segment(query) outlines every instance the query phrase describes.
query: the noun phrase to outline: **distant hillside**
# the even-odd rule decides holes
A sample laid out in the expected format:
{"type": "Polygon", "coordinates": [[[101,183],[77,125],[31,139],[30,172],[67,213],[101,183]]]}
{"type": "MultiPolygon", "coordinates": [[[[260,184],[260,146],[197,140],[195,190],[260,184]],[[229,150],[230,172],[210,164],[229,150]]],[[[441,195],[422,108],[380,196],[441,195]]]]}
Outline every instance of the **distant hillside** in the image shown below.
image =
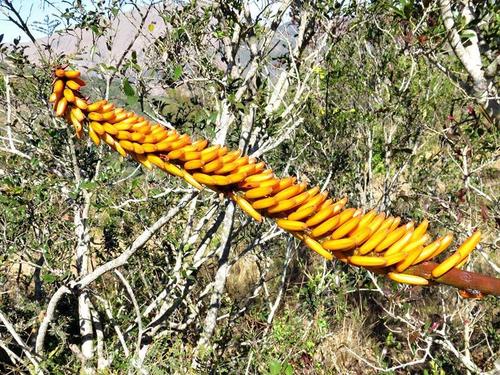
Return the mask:
{"type": "MultiPolygon", "coordinates": [[[[139,11],[135,9],[118,15],[116,23],[103,35],[96,39],[94,35],[90,29],[78,29],[61,31],[49,38],[41,38],[37,40],[40,50],[46,53],[44,45],[51,44],[52,51],[58,54],[62,53],[75,62],[83,72],[101,62],[110,65],[116,65],[123,55],[127,55],[135,51],[140,64],[144,59],[144,52],[160,35],[164,34],[168,26],[164,22],[158,9],[152,7],[144,21],[136,40],[131,44],[135,37],[141,24],[143,15],[148,9],[143,6],[139,11]]],[[[281,56],[286,53],[288,46],[281,37],[275,39],[272,44],[274,47],[270,54],[271,57],[281,56]]],[[[290,40],[292,45],[296,29],[291,23],[279,27],[285,36],[290,40]]],[[[249,62],[250,55],[246,48],[241,48],[236,59],[241,66],[245,66],[249,62]]],[[[34,45],[29,43],[25,53],[36,62],[40,59],[39,53],[34,45]]],[[[275,76],[276,68],[272,64],[268,67],[271,77],[275,76]]],[[[224,69],[225,65],[219,57],[214,63],[224,69]]],[[[217,45],[215,41],[209,44],[217,45]]]]}
{"type": "MultiPolygon", "coordinates": [[[[124,53],[128,54],[135,50],[140,62],[144,56],[143,50],[159,35],[165,32],[166,27],[157,9],[151,8],[140,30],[139,35],[131,47],[130,45],[138,31],[143,15],[136,9],[126,13],[120,13],[117,18],[117,22],[109,29],[107,33],[96,40],[90,29],[79,29],[63,31],[49,38],[42,38],[37,41],[44,51],[43,45],[50,44],[54,53],[62,53],[74,60],[79,60],[78,64],[83,68],[92,67],[99,63],[113,65],[117,63],[124,53]],[[112,43],[107,46],[105,42],[109,39],[112,43]],[[150,28],[150,24],[155,26],[150,28]]],[[[34,45],[29,43],[26,53],[35,60],[39,60],[39,53],[34,45]]],[[[148,9],[142,7],[141,12],[145,13],[148,9]]]]}

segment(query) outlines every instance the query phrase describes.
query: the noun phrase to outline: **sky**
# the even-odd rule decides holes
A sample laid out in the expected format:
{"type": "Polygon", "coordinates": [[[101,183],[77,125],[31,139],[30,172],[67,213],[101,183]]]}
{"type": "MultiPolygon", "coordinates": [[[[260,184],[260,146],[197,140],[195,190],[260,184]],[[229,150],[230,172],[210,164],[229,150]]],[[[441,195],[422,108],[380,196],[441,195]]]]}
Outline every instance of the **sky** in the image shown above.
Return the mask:
{"type": "MultiPolygon", "coordinates": [[[[48,15],[49,16],[54,13],[57,12],[55,8],[49,5],[44,0],[12,0],[12,3],[16,9],[25,20],[28,16],[28,25],[31,26],[34,21],[43,21],[44,17],[48,15]]],[[[0,7],[0,34],[4,34],[3,42],[12,42],[14,38],[21,37],[21,41],[29,41],[28,37],[16,26],[12,22],[8,21],[4,13],[4,9],[0,7]]],[[[38,32],[31,27],[30,27],[33,34],[36,38],[44,36],[41,32],[38,32]]],[[[62,6],[62,1],[57,1],[50,1],[57,6],[62,6]]],[[[3,2],[0,0],[0,4],[3,2]]]]}
{"type": "MultiPolygon", "coordinates": [[[[58,18],[53,14],[58,14],[64,9],[74,2],[74,0],[49,0],[50,4],[44,0],[11,0],[15,8],[27,22],[34,37],[39,38],[46,35],[32,27],[34,22],[42,22],[47,15],[54,20],[58,18]]],[[[3,42],[11,42],[16,38],[20,37],[20,42],[26,42],[30,40],[25,33],[14,24],[8,20],[4,13],[5,9],[1,6],[4,0],[0,0],[0,34],[4,34],[3,42]]],[[[250,0],[250,11],[254,16],[260,12],[265,1],[259,0],[250,0]]],[[[84,7],[91,5],[96,0],[79,0],[84,7]]],[[[276,10],[279,4],[274,4],[270,9],[276,10]]],[[[141,0],[136,0],[139,4],[145,2],[141,0]]],[[[124,10],[130,7],[124,6],[124,10]]]]}

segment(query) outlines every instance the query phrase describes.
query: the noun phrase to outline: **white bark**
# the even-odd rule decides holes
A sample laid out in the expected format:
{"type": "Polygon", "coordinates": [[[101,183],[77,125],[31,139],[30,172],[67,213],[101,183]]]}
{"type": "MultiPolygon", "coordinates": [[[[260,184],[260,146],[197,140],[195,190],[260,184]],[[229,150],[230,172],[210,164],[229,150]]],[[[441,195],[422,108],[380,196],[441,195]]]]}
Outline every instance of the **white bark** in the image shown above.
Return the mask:
{"type": "MultiPolygon", "coordinates": [[[[453,51],[469,75],[473,83],[472,90],[472,94],[481,105],[483,105],[487,113],[493,120],[498,122],[500,119],[500,103],[497,97],[497,93],[494,85],[494,81],[488,80],[485,76],[480,54],[478,36],[472,29],[475,35],[469,39],[469,44],[465,48],[462,42],[458,31],[456,27],[451,7],[451,0],[439,0],[440,7],[444,25],[448,33],[447,37],[453,51]]],[[[465,15],[470,19],[471,15],[470,12],[465,15]]]]}
{"type": "Polygon", "coordinates": [[[223,223],[221,235],[221,243],[217,251],[219,254],[219,263],[215,278],[212,295],[211,295],[209,307],[203,326],[203,332],[197,344],[196,353],[193,364],[195,368],[198,353],[208,344],[214,332],[217,321],[218,312],[221,305],[221,299],[224,291],[227,278],[231,266],[229,262],[229,254],[231,241],[231,237],[234,219],[234,205],[231,201],[227,208],[223,223]]]}
{"type": "MultiPolygon", "coordinates": [[[[81,372],[84,374],[93,374],[95,371],[93,362],[94,352],[94,334],[92,322],[93,319],[90,307],[90,302],[87,291],[81,290],[78,296],[78,306],[80,333],[82,342],[81,347],[82,360],[83,360],[81,372]]],[[[77,237],[76,257],[77,271],[79,277],[85,276],[88,272],[89,260],[89,246],[90,238],[87,225],[88,213],[90,206],[90,194],[84,191],[84,203],[83,207],[76,205],[74,212],[75,233],[77,237]]]]}

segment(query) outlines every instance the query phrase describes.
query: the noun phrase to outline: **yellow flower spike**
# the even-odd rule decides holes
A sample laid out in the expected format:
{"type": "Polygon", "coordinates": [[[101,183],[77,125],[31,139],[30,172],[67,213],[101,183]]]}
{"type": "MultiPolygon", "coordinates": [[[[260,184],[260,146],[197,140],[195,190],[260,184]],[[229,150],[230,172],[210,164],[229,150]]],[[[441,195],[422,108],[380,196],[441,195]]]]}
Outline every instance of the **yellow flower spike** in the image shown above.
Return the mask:
{"type": "Polygon", "coordinates": [[[263,181],[259,183],[255,183],[256,186],[254,187],[263,188],[267,188],[269,187],[273,189],[278,185],[280,181],[278,179],[272,178],[265,181],[263,181]]]}
{"type": "Polygon", "coordinates": [[[223,175],[221,174],[226,174],[231,172],[238,168],[239,166],[236,160],[235,161],[224,164],[223,165],[222,167],[214,171],[213,173],[223,175]]]}
{"type": "Polygon", "coordinates": [[[433,269],[431,273],[433,277],[434,278],[438,278],[447,272],[452,268],[456,266],[460,262],[460,258],[461,258],[459,253],[454,253],[454,254],[446,259],[442,262],[435,268],[433,269]]]}
{"type": "Polygon", "coordinates": [[[136,154],[135,157],[138,162],[144,165],[147,169],[152,170],[153,168],[153,164],[147,159],[147,155],[143,154],[136,154]]]}
{"type": "Polygon", "coordinates": [[[228,148],[225,146],[224,146],[219,149],[218,150],[218,157],[221,157],[227,154],[228,152],[228,148]]]}
{"type": "Polygon", "coordinates": [[[184,169],[188,170],[192,170],[201,169],[203,166],[204,165],[202,161],[200,160],[191,160],[184,163],[184,169]]]}
{"type": "Polygon", "coordinates": [[[101,113],[97,112],[91,112],[88,114],[88,118],[93,121],[95,121],[102,122],[104,119],[103,115],[101,113]]]}
{"type": "Polygon", "coordinates": [[[401,283],[418,286],[424,286],[429,285],[429,281],[428,280],[424,278],[419,276],[400,273],[393,272],[389,272],[387,275],[390,279],[399,283],[401,283]]]}
{"type": "Polygon", "coordinates": [[[389,229],[391,232],[395,230],[399,225],[401,221],[401,218],[400,217],[396,217],[392,223],[389,229]]]}
{"type": "Polygon", "coordinates": [[[458,248],[456,252],[460,254],[461,260],[465,259],[475,248],[479,242],[481,237],[481,232],[478,230],[470,237],[458,248]]]}
{"type": "Polygon", "coordinates": [[[78,91],[83,85],[81,85],[75,80],[69,80],[66,82],[66,86],[70,89],[74,91],[78,91]]]}
{"type": "Polygon", "coordinates": [[[468,256],[464,258],[460,263],[455,266],[455,268],[459,269],[463,268],[464,265],[468,262],[469,258],[469,256],[468,256]]]}
{"type": "Polygon", "coordinates": [[[356,245],[356,240],[353,238],[342,238],[344,239],[329,240],[323,241],[321,244],[324,248],[328,250],[343,251],[353,249],[356,245]]]}
{"type": "Polygon", "coordinates": [[[75,97],[75,104],[80,110],[85,111],[87,110],[88,106],[87,102],[84,100],[78,97],[75,97]]]}
{"type": "Polygon", "coordinates": [[[289,177],[281,179],[279,184],[276,188],[275,186],[274,192],[275,194],[280,192],[290,187],[295,183],[296,179],[295,177],[289,177]]]}
{"type": "Polygon", "coordinates": [[[229,151],[225,156],[220,157],[224,165],[225,164],[230,163],[234,161],[241,155],[241,151],[239,150],[229,151]]]}
{"type": "MultiPolygon", "coordinates": [[[[115,136],[116,139],[121,140],[132,140],[132,133],[131,133],[127,131],[118,131],[116,135],[115,136]]],[[[93,122],[96,123],[97,125],[97,122],[93,122]]],[[[104,132],[104,127],[103,130],[104,132]]]]}
{"type": "Polygon", "coordinates": [[[245,192],[245,197],[246,199],[250,199],[252,200],[265,197],[272,193],[273,189],[272,187],[266,187],[262,188],[258,188],[250,189],[245,192]]]}
{"type": "Polygon", "coordinates": [[[411,237],[412,237],[414,232],[412,231],[408,231],[398,240],[394,243],[385,251],[384,255],[388,256],[398,252],[402,250],[410,241],[411,237]]]}
{"type": "Polygon", "coordinates": [[[339,213],[339,219],[338,226],[340,226],[342,225],[353,217],[357,214],[359,215],[360,213],[360,211],[359,211],[354,208],[349,208],[339,213]]]}
{"type": "Polygon", "coordinates": [[[419,246],[413,250],[408,253],[407,254],[406,258],[399,263],[398,263],[396,267],[396,271],[400,272],[404,272],[408,267],[410,267],[413,263],[419,256],[422,252],[423,248],[423,246],[419,246]]]}
{"type": "Polygon", "coordinates": [[[178,160],[182,158],[186,151],[185,152],[185,148],[181,148],[169,152],[167,155],[168,159],[171,160],[178,160]]]}
{"type": "Polygon", "coordinates": [[[73,103],[75,100],[75,96],[72,90],[71,90],[67,88],[65,90],[64,88],[63,94],[67,101],[71,103],[73,103]]]}
{"type": "Polygon", "coordinates": [[[450,246],[453,239],[453,234],[449,233],[441,239],[440,245],[427,259],[435,258],[436,257],[444,251],[450,246]]]}
{"type": "MultiPolygon", "coordinates": [[[[409,253],[415,249],[420,246],[424,246],[426,242],[430,239],[430,235],[426,234],[423,236],[418,240],[414,242],[410,242],[404,245],[401,249],[397,250],[397,252],[409,253]]],[[[391,246],[388,251],[384,253],[384,256],[388,256],[392,254],[388,252],[390,251],[392,247],[397,246],[398,242],[403,241],[405,236],[403,236],[403,238],[395,244],[391,246]]],[[[425,250],[426,247],[425,246],[423,250],[425,250]]]]}
{"type": "Polygon", "coordinates": [[[64,82],[61,80],[56,80],[53,86],[53,93],[60,95],[62,95],[64,90],[65,86],[64,82]]]}
{"type": "MultiPolygon", "coordinates": [[[[118,133],[118,129],[117,131],[116,127],[109,123],[105,122],[102,126],[105,132],[110,134],[113,135],[117,135],[118,133]]],[[[131,139],[133,139],[132,135],[136,133],[132,133],[131,139]]],[[[98,122],[97,120],[96,122],[98,122]]]]}
{"type": "Polygon", "coordinates": [[[183,172],[183,176],[182,176],[184,180],[194,187],[199,190],[203,190],[203,186],[197,181],[193,177],[193,176],[188,173],[184,171],[183,172]]]}
{"type": "Polygon", "coordinates": [[[349,263],[357,266],[368,267],[384,267],[386,264],[386,260],[382,257],[368,256],[364,256],[354,255],[348,257],[348,261],[349,263]]]}
{"type": "MultiPolygon", "coordinates": [[[[389,230],[390,233],[390,228],[395,220],[395,218],[393,217],[388,217],[383,220],[383,222],[379,225],[378,230],[379,231],[385,229],[389,230]]],[[[372,223],[371,222],[370,227],[372,227],[372,223]]]]}
{"type": "Polygon", "coordinates": [[[71,110],[71,112],[75,117],[77,120],[81,122],[84,121],[86,117],[85,116],[81,109],[77,107],[73,107],[71,110]]]}
{"type": "Polygon", "coordinates": [[[262,222],[262,215],[252,207],[252,205],[245,199],[237,194],[231,193],[230,196],[237,204],[240,208],[255,220],[258,222],[262,222]]]}
{"type": "Polygon", "coordinates": [[[148,153],[153,153],[157,151],[157,148],[155,144],[148,143],[144,143],[142,146],[145,152],[148,153]]]}
{"type": "Polygon", "coordinates": [[[191,140],[189,136],[185,134],[181,136],[180,135],[179,139],[171,143],[170,148],[171,150],[175,150],[183,147],[191,143],[191,140]]]}
{"type": "MultiPolygon", "coordinates": [[[[264,171],[259,174],[253,175],[248,177],[244,180],[244,184],[255,184],[253,183],[259,184],[259,183],[267,180],[273,178],[273,172],[271,169],[264,171]]],[[[253,187],[253,185],[249,185],[248,187],[253,187]]],[[[248,186],[244,185],[242,185],[246,188],[248,186]]]]}
{"type": "Polygon", "coordinates": [[[54,72],[55,76],[61,78],[65,77],[65,71],[66,73],[65,69],[56,69],[54,72]]]}
{"type": "Polygon", "coordinates": [[[164,167],[164,162],[161,158],[156,155],[149,153],[146,155],[147,160],[153,164],[161,169],[165,168],[164,167]]]}
{"type": "Polygon", "coordinates": [[[310,206],[304,209],[298,208],[300,209],[290,214],[287,218],[290,220],[301,220],[308,217],[314,213],[315,211],[316,213],[317,207],[315,206],[310,206]]]}
{"type": "Polygon", "coordinates": [[[58,94],[54,92],[50,95],[49,100],[49,102],[52,103],[57,103],[60,98],[60,94],[58,94]]]}
{"type": "MultiPolygon", "coordinates": [[[[423,251],[422,252],[419,256],[414,262],[413,264],[417,264],[428,259],[432,258],[432,254],[439,248],[441,244],[442,238],[439,238],[430,244],[424,247],[423,251]]],[[[409,246],[412,244],[408,245],[409,246]]]]}
{"type": "Polygon", "coordinates": [[[380,244],[388,235],[390,230],[386,229],[380,229],[367,241],[360,247],[359,251],[361,255],[365,255],[374,250],[376,246],[380,244]]]}
{"type": "Polygon", "coordinates": [[[256,164],[252,163],[250,164],[244,165],[237,168],[235,172],[236,173],[243,173],[247,176],[246,177],[258,174],[262,169],[261,167],[256,164]]]}
{"type": "Polygon", "coordinates": [[[230,184],[236,184],[242,181],[246,178],[247,174],[245,173],[240,172],[236,172],[229,175],[227,177],[230,182],[230,184]]]}
{"type": "MultiPolygon", "coordinates": [[[[402,273],[409,267],[414,266],[411,272],[425,275],[434,267],[433,263],[420,263],[436,257],[450,245],[453,236],[448,235],[425,246],[431,237],[426,233],[429,223],[425,218],[415,229],[413,221],[400,226],[401,218],[390,217],[372,210],[363,215],[362,209],[346,208],[347,197],[335,202],[317,187],[308,188],[306,183],[296,183],[296,177],[276,178],[271,169],[266,169],[266,164],[249,156],[241,155],[241,151],[210,144],[204,139],[193,142],[189,135],[166,129],[162,126],[123,108],[115,108],[114,104],[103,99],[89,104],[78,91],[86,83],[79,78],[79,72],[58,69],[50,98],[57,116],[63,117],[74,126],[78,137],[83,134],[83,127],[87,126],[90,139],[97,144],[104,142],[124,157],[128,154],[147,168],[158,167],[166,172],[182,178],[199,190],[205,185],[230,197],[246,213],[257,221],[262,221],[261,209],[268,216],[275,219],[279,227],[290,232],[307,246],[328,260],[335,258],[348,264],[370,268],[376,268],[378,272],[388,272],[388,277],[396,281],[413,285],[428,285],[426,278],[402,273]],[[316,238],[330,236],[321,243],[316,238]],[[170,164],[169,159],[179,165],[170,164]],[[220,191],[213,186],[221,186],[220,191]],[[194,171],[193,175],[186,171],[194,171]]],[[[434,268],[432,275],[439,282],[448,283],[449,278],[439,278],[450,270],[464,265],[480,239],[479,231],[464,242],[453,255],[434,268]]]]}
{"type": "Polygon", "coordinates": [[[80,72],[76,70],[70,70],[68,71],[64,71],[64,73],[65,77],[70,79],[79,78],[80,76],[80,72]]]}
{"type": "Polygon", "coordinates": [[[56,110],[56,116],[60,117],[64,115],[66,111],[68,102],[67,103],[67,99],[64,97],[57,103],[56,110]]]}
{"type": "Polygon", "coordinates": [[[352,237],[355,241],[356,242],[356,246],[360,246],[368,240],[372,234],[372,230],[370,228],[366,227],[352,237]]]}
{"type": "Polygon", "coordinates": [[[376,218],[377,214],[376,210],[372,210],[367,213],[361,217],[359,223],[356,228],[354,228],[348,235],[353,236],[358,233],[362,230],[367,226],[376,218]]]}
{"type": "Polygon", "coordinates": [[[220,149],[220,145],[215,145],[207,148],[202,151],[201,152],[201,160],[205,163],[207,163],[213,160],[218,157],[218,150],[220,149]]]}
{"type": "MultiPolygon", "coordinates": [[[[339,215],[337,215],[330,218],[319,225],[312,230],[310,234],[314,238],[318,238],[330,232],[331,231],[338,225],[339,221],[339,215]]],[[[307,221],[306,220],[306,224],[309,225],[307,221]]]]}
{"type": "Polygon", "coordinates": [[[252,207],[256,209],[264,209],[273,206],[277,204],[277,201],[272,197],[261,199],[256,201],[252,203],[252,207]]]}
{"type": "Polygon", "coordinates": [[[376,216],[368,225],[368,226],[372,231],[374,233],[377,231],[385,220],[385,213],[382,212],[376,216]]]}
{"type": "Polygon", "coordinates": [[[399,252],[389,256],[384,256],[384,257],[386,260],[386,266],[388,267],[400,262],[401,261],[406,258],[407,254],[408,253],[403,252],[399,252]]]}
{"type": "Polygon", "coordinates": [[[281,212],[288,211],[292,209],[298,205],[298,204],[295,198],[291,198],[293,199],[289,199],[281,201],[280,201],[275,205],[271,207],[267,210],[269,214],[276,214],[281,212]]]}
{"type": "Polygon", "coordinates": [[[410,242],[413,242],[418,240],[426,233],[429,223],[427,219],[424,219],[415,230],[410,240],[410,242]]]}
{"type": "Polygon", "coordinates": [[[322,209],[311,217],[311,218],[306,221],[306,222],[309,227],[313,227],[321,223],[335,215],[335,212],[334,207],[330,206],[326,206],[326,207],[322,209]]]}
{"type": "Polygon", "coordinates": [[[287,231],[303,231],[308,228],[307,227],[307,226],[304,222],[292,220],[282,219],[278,219],[277,221],[276,219],[276,224],[281,228],[287,231]]]}
{"type": "Polygon", "coordinates": [[[184,178],[184,172],[176,166],[168,162],[164,161],[164,165],[163,170],[164,170],[172,175],[184,178]]]}
{"type": "Polygon", "coordinates": [[[220,157],[206,164],[202,169],[203,173],[209,174],[214,172],[214,171],[219,169],[223,167],[223,163],[220,157]]]}
{"type": "Polygon", "coordinates": [[[352,218],[348,220],[334,231],[330,237],[334,240],[339,239],[344,237],[350,232],[357,227],[361,220],[361,219],[360,215],[356,217],[352,217],[352,218]]]}
{"type": "Polygon", "coordinates": [[[142,146],[142,145],[139,144],[134,142],[133,145],[134,151],[133,149],[134,153],[135,153],[139,155],[144,154],[145,152],[142,146]]]}
{"type": "Polygon", "coordinates": [[[121,122],[127,119],[127,114],[122,112],[123,113],[117,113],[117,112],[115,109],[114,118],[112,119],[107,120],[111,123],[116,124],[121,122]]]}
{"type": "Polygon", "coordinates": [[[376,252],[380,252],[388,248],[402,237],[408,232],[405,226],[403,226],[389,233],[388,235],[375,249],[376,252]]]}
{"type": "MultiPolygon", "coordinates": [[[[130,152],[134,152],[134,145],[132,142],[125,140],[121,140],[118,142],[123,149],[130,152]]],[[[106,134],[108,134],[107,132],[106,134]]]]}
{"type": "Polygon", "coordinates": [[[87,111],[90,112],[95,112],[100,110],[107,102],[107,100],[103,99],[102,99],[87,106],[87,111]]]}
{"type": "Polygon", "coordinates": [[[329,251],[325,250],[321,244],[312,238],[307,235],[304,234],[302,239],[305,244],[312,250],[319,254],[321,256],[328,260],[332,260],[333,259],[333,255],[329,251]]]}
{"type": "Polygon", "coordinates": [[[280,201],[289,199],[301,193],[305,188],[305,184],[297,184],[299,185],[294,185],[284,189],[273,196],[278,202],[280,201]]]}
{"type": "Polygon", "coordinates": [[[212,176],[214,180],[216,185],[221,186],[231,185],[231,180],[227,177],[229,176],[213,175],[215,176],[212,176]]]}
{"type": "Polygon", "coordinates": [[[206,174],[200,173],[194,173],[193,176],[193,178],[197,181],[202,184],[209,185],[215,185],[215,181],[212,176],[206,174]]]}
{"type": "Polygon", "coordinates": [[[103,114],[107,112],[112,111],[115,107],[113,103],[110,103],[106,101],[106,103],[103,103],[102,107],[99,109],[99,113],[100,112],[103,114]]]}
{"type": "Polygon", "coordinates": [[[104,122],[105,121],[112,122],[115,117],[115,114],[112,112],[107,112],[102,114],[104,122]]]}
{"type": "Polygon", "coordinates": [[[114,146],[116,150],[122,157],[126,157],[127,155],[127,153],[119,143],[115,142],[114,146]]]}
{"type": "Polygon", "coordinates": [[[312,206],[314,212],[317,208],[317,207],[325,201],[327,197],[327,192],[322,192],[318,194],[313,196],[312,192],[312,188],[309,192],[310,197],[312,198],[308,200],[308,201],[298,208],[298,211],[305,210],[310,210],[312,206]]]}
{"type": "Polygon", "coordinates": [[[127,131],[131,129],[132,128],[132,124],[128,123],[121,122],[119,123],[114,123],[113,125],[116,130],[121,131],[127,131]]]}

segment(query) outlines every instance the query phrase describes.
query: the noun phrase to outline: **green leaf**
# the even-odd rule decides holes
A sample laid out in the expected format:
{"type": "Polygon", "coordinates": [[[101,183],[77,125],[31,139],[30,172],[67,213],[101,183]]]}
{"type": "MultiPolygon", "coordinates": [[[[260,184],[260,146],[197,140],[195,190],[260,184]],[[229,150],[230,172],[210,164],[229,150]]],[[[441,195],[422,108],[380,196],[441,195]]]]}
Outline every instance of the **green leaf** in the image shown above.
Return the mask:
{"type": "Polygon", "coordinates": [[[211,112],[207,119],[209,123],[215,123],[217,119],[218,113],[219,112],[213,111],[215,112],[211,112]]]}
{"type": "Polygon", "coordinates": [[[55,275],[51,274],[43,274],[41,277],[42,280],[47,283],[52,283],[56,281],[57,279],[57,277],[55,275]]]}
{"type": "Polygon", "coordinates": [[[279,375],[281,371],[281,363],[277,360],[272,360],[269,364],[269,374],[272,375],[279,375]]]}
{"type": "Polygon", "coordinates": [[[80,186],[82,189],[91,190],[95,189],[97,185],[95,182],[89,181],[83,181],[80,186]]]}
{"type": "Polygon", "coordinates": [[[128,96],[127,99],[127,104],[130,106],[132,106],[138,103],[139,98],[135,96],[128,96]]]}
{"type": "Polygon", "coordinates": [[[464,42],[470,39],[475,37],[476,35],[476,34],[473,30],[467,29],[466,28],[461,34],[462,41],[464,42]]]}
{"type": "Polygon", "coordinates": [[[172,77],[174,80],[178,80],[182,75],[183,71],[183,69],[181,65],[176,65],[173,72],[172,77]]]}
{"type": "Polygon", "coordinates": [[[135,92],[128,79],[129,78],[124,78],[123,81],[123,90],[126,96],[128,97],[135,96],[135,92]]]}

